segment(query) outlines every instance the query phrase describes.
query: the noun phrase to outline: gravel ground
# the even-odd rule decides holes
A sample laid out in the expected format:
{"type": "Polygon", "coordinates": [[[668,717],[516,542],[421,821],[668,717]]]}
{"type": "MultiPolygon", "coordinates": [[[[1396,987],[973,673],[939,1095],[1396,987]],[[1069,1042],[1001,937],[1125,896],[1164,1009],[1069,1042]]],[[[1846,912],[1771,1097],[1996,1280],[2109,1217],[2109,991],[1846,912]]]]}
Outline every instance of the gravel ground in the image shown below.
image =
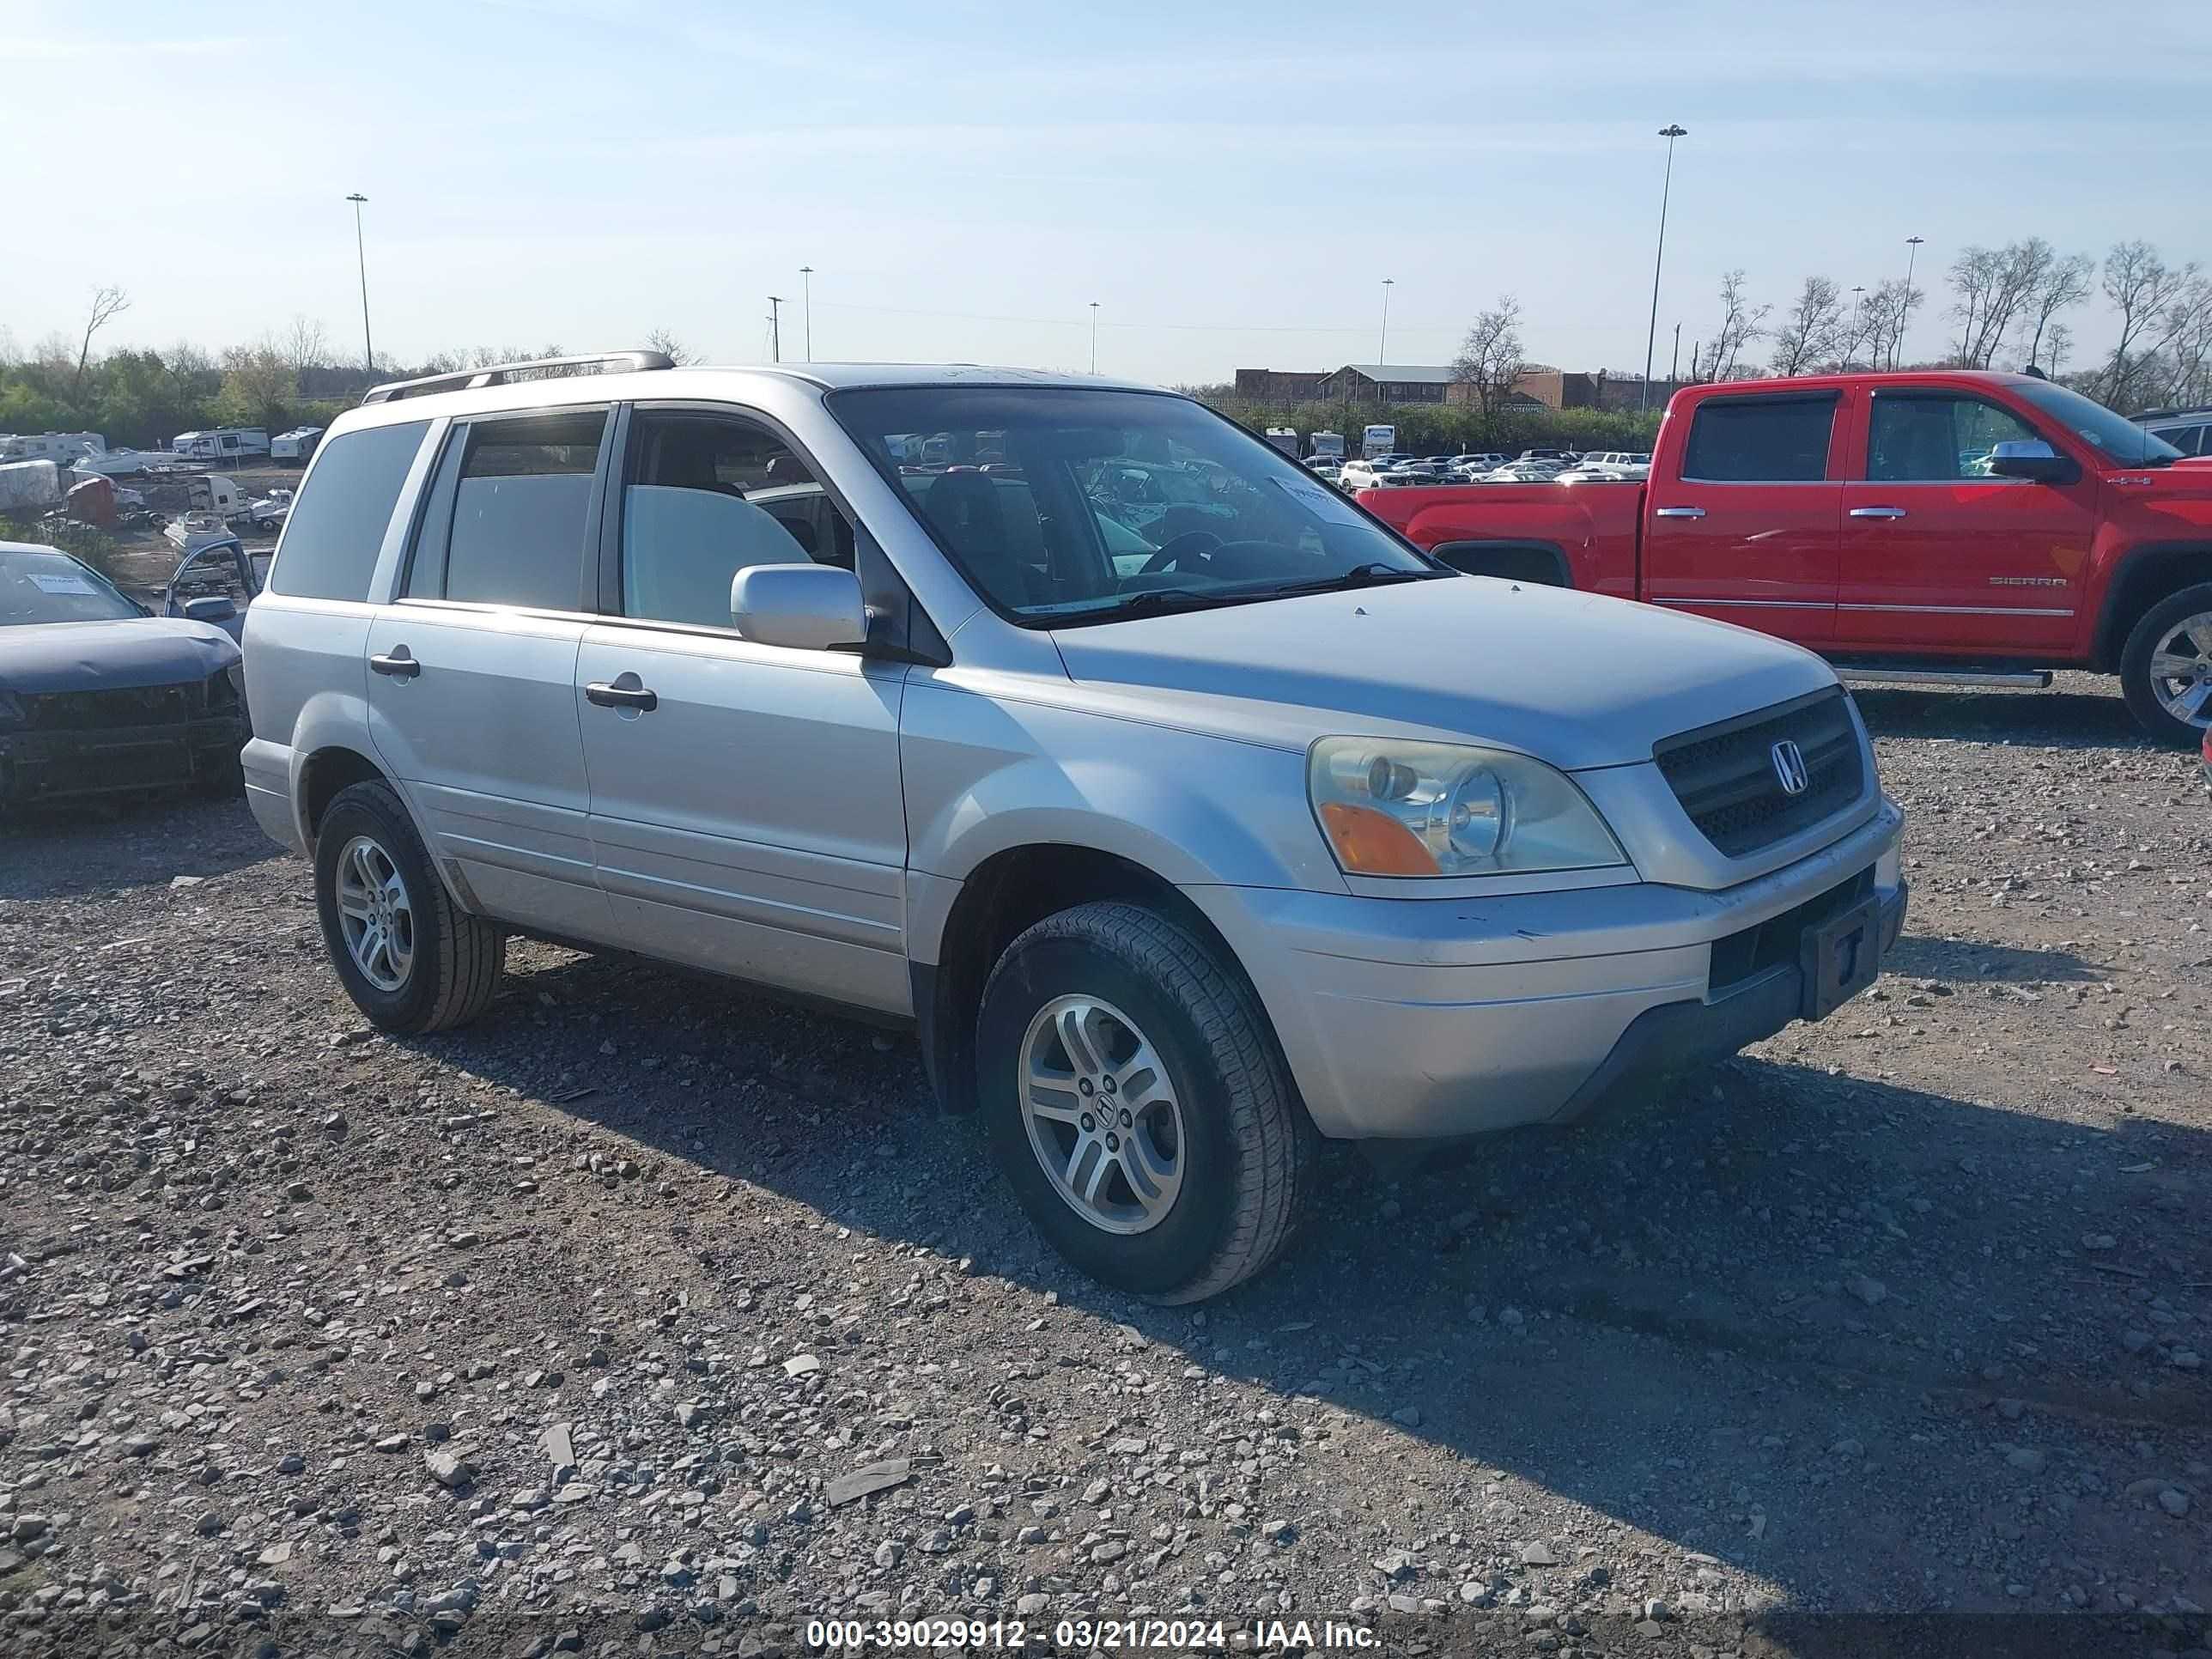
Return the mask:
{"type": "Polygon", "coordinates": [[[1492,1139],[1460,1164],[1390,1180],[1336,1156],[1316,1221],[1264,1279],[1203,1310],[1158,1310],[1098,1290],[1046,1254],[991,1176],[973,1125],[933,1112],[911,1041],[637,965],[518,944],[501,1001],[477,1029],[420,1042],[373,1036],[325,968],[304,866],[274,855],[239,803],[172,804],[0,830],[0,1631],[10,1650],[249,1652],[308,1628],[377,1650],[796,1652],[810,1618],[1072,1620],[1151,1611],[1249,1637],[1256,1618],[1382,1623],[1389,1651],[1857,1652],[1971,1626],[1838,1615],[2045,1614],[1984,1626],[1979,1650],[2179,1652],[2203,1645],[2212,1593],[2212,1247],[2202,1221],[2212,1194],[2212,808],[2189,757],[2143,746],[2102,682],[2038,696],[1868,692],[1887,787],[1909,809],[1914,913],[1891,971],[1868,997],[1597,1124],[1492,1139]]]}

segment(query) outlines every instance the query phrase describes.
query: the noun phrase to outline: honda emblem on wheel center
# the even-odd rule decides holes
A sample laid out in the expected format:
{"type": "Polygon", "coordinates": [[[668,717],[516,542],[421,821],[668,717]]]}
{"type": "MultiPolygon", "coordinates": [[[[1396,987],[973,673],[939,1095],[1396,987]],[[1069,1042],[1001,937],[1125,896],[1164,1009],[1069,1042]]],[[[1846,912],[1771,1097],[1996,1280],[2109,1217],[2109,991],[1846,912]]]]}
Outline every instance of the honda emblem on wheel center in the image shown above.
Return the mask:
{"type": "Polygon", "coordinates": [[[1785,739],[1773,744],[1771,752],[1773,769],[1784,794],[1794,797],[1803,793],[1809,786],[1809,772],[1801,750],[1794,741],[1785,739]]]}

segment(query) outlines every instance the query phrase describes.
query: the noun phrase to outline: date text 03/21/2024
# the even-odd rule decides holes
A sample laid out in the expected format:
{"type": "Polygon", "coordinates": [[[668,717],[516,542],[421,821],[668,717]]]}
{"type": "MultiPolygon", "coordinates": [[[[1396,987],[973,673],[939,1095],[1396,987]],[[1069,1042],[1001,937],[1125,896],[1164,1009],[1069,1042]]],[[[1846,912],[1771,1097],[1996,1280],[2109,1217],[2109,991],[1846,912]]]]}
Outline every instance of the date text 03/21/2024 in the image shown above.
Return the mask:
{"type": "MultiPolygon", "coordinates": [[[[938,1647],[1017,1650],[1028,1645],[1030,1628],[1021,1620],[920,1619],[892,1620],[810,1620],[805,1630],[808,1646],[818,1650],[908,1651],[938,1647]]],[[[1141,1650],[1218,1650],[1224,1646],[1228,1620],[1135,1619],[1062,1620],[1053,1627],[1053,1644],[1061,1650],[1111,1652],[1141,1650]]],[[[1351,1621],[1268,1619],[1254,1620],[1249,1628],[1256,1648],[1352,1650],[1371,1650],[1380,1643],[1376,1631],[1351,1621]]]]}

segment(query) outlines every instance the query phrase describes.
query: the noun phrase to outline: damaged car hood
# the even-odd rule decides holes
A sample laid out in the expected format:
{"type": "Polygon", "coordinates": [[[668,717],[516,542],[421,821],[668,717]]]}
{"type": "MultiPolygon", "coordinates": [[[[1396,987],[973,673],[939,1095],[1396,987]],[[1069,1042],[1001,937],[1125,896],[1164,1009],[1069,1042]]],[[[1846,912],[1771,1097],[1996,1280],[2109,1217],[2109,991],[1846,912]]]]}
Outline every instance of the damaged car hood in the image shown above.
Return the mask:
{"type": "Polygon", "coordinates": [[[38,623],[0,628],[0,690],[33,695],[142,688],[203,680],[242,660],[238,647],[223,630],[209,624],[179,619],[150,618],[38,623]]]}

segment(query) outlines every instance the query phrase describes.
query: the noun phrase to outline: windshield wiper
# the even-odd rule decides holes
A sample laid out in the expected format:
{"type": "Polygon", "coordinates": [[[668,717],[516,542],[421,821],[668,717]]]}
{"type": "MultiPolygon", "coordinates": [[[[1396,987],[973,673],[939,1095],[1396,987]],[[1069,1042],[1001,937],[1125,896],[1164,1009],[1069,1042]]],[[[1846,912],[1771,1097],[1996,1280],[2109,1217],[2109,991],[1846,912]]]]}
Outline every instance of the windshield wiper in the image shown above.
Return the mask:
{"type": "Polygon", "coordinates": [[[1075,611],[1031,614],[1028,625],[1049,628],[1125,619],[1224,606],[1273,596],[1273,590],[1154,588],[1131,594],[1110,604],[1075,611]]]}
{"type": "Polygon", "coordinates": [[[1304,582],[1279,585],[1264,590],[1264,597],[1273,598],[1334,592],[1413,580],[1428,580],[1447,573],[1423,568],[1411,569],[1378,561],[1365,562],[1336,575],[1304,582]]]}

